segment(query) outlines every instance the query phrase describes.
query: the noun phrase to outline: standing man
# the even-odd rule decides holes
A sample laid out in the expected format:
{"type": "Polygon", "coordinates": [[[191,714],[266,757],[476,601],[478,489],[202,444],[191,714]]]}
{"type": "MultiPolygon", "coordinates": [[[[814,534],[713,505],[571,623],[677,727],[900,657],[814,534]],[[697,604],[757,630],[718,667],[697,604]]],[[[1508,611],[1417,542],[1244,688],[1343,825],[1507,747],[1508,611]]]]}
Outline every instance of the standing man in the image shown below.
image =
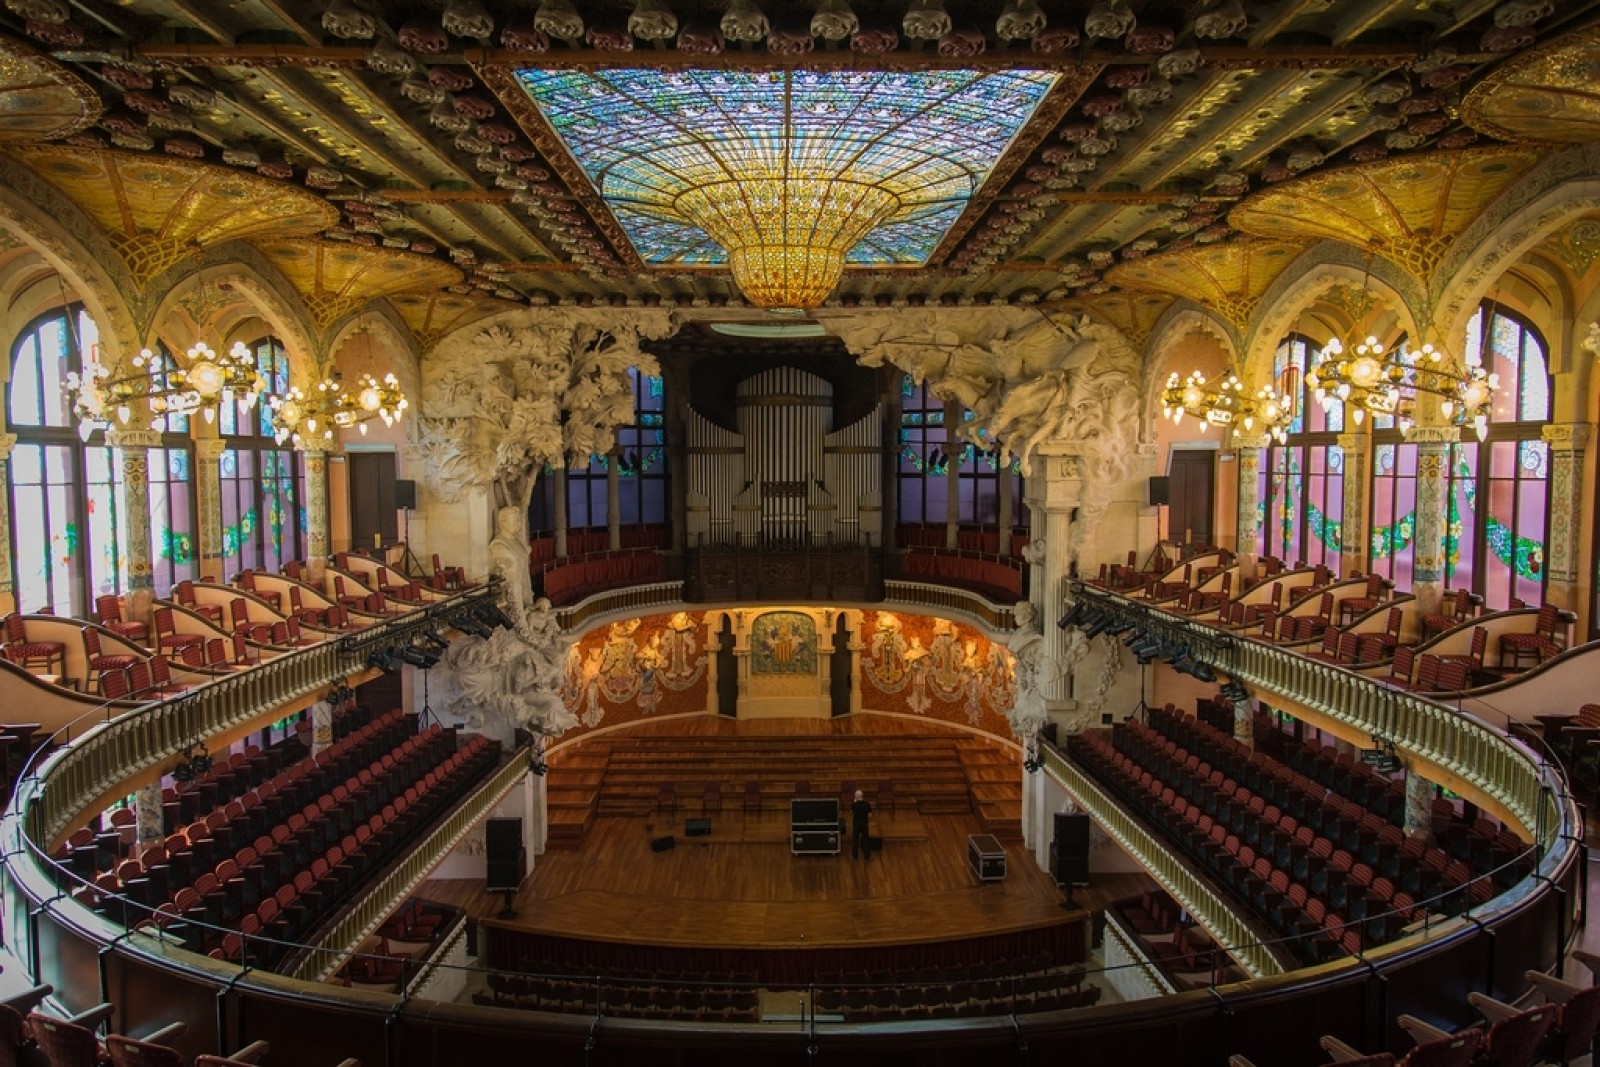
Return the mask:
{"type": "Polygon", "coordinates": [[[851,807],[853,820],[852,858],[864,856],[871,857],[868,843],[870,813],[872,809],[870,804],[865,798],[863,791],[857,789],[851,807]]]}

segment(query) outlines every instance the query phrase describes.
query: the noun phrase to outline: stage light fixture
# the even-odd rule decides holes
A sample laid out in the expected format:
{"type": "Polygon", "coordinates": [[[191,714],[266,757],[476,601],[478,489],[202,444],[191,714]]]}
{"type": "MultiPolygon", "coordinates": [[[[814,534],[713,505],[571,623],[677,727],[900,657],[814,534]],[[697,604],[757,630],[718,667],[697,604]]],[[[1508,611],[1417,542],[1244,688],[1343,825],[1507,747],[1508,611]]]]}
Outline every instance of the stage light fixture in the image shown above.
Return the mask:
{"type": "Polygon", "coordinates": [[[488,625],[510,630],[515,629],[516,623],[498,606],[491,603],[482,603],[474,611],[479,620],[488,625]]]}
{"type": "Polygon", "coordinates": [[[436,666],[440,658],[438,653],[422,647],[413,645],[405,648],[400,652],[400,659],[405,663],[426,670],[436,666]]]}
{"type": "Polygon", "coordinates": [[[1089,609],[1087,602],[1080,600],[1072,605],[1060,618],[1057,623],[1058,628],[1063,630],[1073,626],[1081,625],[1089,609]]]}

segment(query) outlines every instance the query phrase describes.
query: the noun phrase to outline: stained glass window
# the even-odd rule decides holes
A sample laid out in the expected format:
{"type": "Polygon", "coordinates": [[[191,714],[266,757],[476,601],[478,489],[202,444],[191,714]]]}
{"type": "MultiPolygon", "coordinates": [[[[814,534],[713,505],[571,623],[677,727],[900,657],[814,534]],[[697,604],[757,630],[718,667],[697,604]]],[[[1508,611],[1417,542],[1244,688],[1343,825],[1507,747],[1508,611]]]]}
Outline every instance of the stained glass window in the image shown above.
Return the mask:
{"type": "Polygon", "coordinates": [[[67,372],[81,370],[81,354],[99,343],[96,325],[79,304],[46,313],[24,327],[13,346],[11,374],[6,399],[10,429],[18,438],[9,462],[12,552],[17,605],[24,611],[50,610],[62,615],[88,616],[93,594],[125,590],[128,570],[119,535],[123,504],[120,463],[114,451],[105,447],[103,433],[95,430],[87,443],[82,442],[62,386],[67,372]]]}
{"type": "Polygon", "coordinates": [[[1054,72],[1021,70],[858,71],[859,70],[608,69],[519,71],[523,85],[616,216],[641,257],[648,263],[722,263],[726,255],[676,204],[681,193],[735,180],[821,174],[844,177],[891,193],[899,205],[847,257],[854,263],[923,263],[1059,77],[1054,72]]]}
{"type": "Polygon", "coordinates": [[[1377,441],[1374,446],[1371,519],[1370,571],[1392,580],[1397,589],[1406,590],[1412,587],[1415,544],[1417,446],[1401,441],[1397,432],[1391,439],[1377,441]]]}
{"type": "MultiPolygon", "coordinates": [[[[279,570],[285,562],[303,558],[306,524],[304,512],[303,459],[295,450],[276,447],[272,434],[269,408],[262,403],[251,407],[240,401],[222,407],[220,422],[222,433],[230,446],[221,456],[222,546],[226,576],[243,569],[279,570]]],[[[279,340],[268,336],[246,346],[255,354],[258,371],[267,382],[267,392],[283,392],[289,386],[290,368],[287,354],[279,340]]]]}
{"type": "Polygon", "coordinates": [[[1319,348],[1310,338],[1296,334],[1283,339],[1274,355],[1274,378],[1280,388],[1297,397],[1298,411],[1285,443],[1272,445],[1263,465],[1267,477],[1262,498],[1262,541],[1264,552],[1285,562],[1288,566],[1325,564],[1337,569],[1343,541],[1344,455],[1336,440],[1345,423],[1341,405],[1325,410],[1305,384],[1305,371],[1318,360],[1319,348]]]}
{"type": "MultiPolygon", "coordinates": [[[[1011,480],[1013,527],[1020,532],[1028,527],[1019,461],[1014,458],[1001,459],[994,442],[980,435],[980,443],[969,442],[957,433],[960,424],[946,425],[949,417],[945,402],[934,395],[926,382],[918,387],[907,374],[901,381],[901,420],[897,466],[898,523],[911,526],[922,524],[942,526],[948,522],[949,470],[953,463],[957,470],[957,520],[961,525],[994,531],[1000,521],[999,488],[1002,477],[1011,480]]],[[[962,424],[971,421],[972,413],[956,406],[962,424]]],[[[904,537],[916,536],[903,530],[904,537]]]]}
{"type": "Polygon", "coordinates": [[[667,464],[664,385],[661,378],[640,374],[635,367],[628,371],[633,387],[635,410],[632,424],[618,428],[619,521],[622,525],[663,524],[668,521],[667,464]]]}
{"type": "Polygon", "coordinates": [[[195,523],[196,503],[194,490],[193,465],[190,450],[181,443],[174,447],[151,450],[149,454],[149,498],[151,525],[152,578],[156,595],[166,597],[177,582],[198,577],[198,548],[195,523]]]}

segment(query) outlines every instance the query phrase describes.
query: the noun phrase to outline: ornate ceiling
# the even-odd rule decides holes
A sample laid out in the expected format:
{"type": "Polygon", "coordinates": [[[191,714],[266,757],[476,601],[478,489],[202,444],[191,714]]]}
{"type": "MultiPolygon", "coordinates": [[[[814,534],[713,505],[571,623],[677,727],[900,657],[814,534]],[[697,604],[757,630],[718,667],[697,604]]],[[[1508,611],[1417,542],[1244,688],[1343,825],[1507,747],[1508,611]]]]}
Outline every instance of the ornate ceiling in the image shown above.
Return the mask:
{"type": "Polygon", "coordinates": [[[397,310],[421,337],[511,304],[742,306],[726,270],[692,233],[677,232],[681,256],[661,255],[593,181],[579,140],[569,146],[526,89],[530,70],[581,78],[617,68],[788,81],[798,72],[891,71],[930,80],[953,71],[1049,73],[1055,82],[937,240],[909,255],[860,253],[829,302],[844,307],[1045,302],[1063,311],[1092,311],[1142,335],[1178,295],[1241,309],[1260,296],[1269,259],[1258,250],[1331,237],[1364,247],[1375,238],[1411,272],[1424,272],[1477,210],[1553,146],[1497,147],[1499,142],[1592,140],[1598,119],[1592,90],[1599,0],[1264,0],[1062,0],[1001,6],[956,0],[562,2],[514,0],[118,0],[4,0],[0,29],[20,42],[0,51],[0,139],[56,140],[50,148],[7,148],[86,209],[152,277],[185,245],[251,238],[281,265],[326,322],[372,296],[414,293],[397,310]],[[164,177],[146,200],[116,190],[129,173],[164,177]],[[232,212],[220,190],[250,190],[232,212]]]}

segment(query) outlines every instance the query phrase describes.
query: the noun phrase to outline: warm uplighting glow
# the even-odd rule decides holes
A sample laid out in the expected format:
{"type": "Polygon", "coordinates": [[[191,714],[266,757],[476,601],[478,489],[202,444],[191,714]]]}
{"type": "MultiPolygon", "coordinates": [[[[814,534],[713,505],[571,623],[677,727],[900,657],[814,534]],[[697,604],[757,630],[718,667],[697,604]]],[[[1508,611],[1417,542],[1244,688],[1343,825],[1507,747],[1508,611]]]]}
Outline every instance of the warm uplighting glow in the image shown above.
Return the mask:
{"type": "Polygon", "coordinates": [[[127,372],[117,375],[98,359],[98,351],[92,352],[81,374],[70,372],[64,384],[79,421],[79,435],[86,441],[95,429],[108,427],[114,419],[119,426],[129,426],[137,406],[158,418],[201,413],[208,423],[215,421],[217,405],[239,399],[253,408],[267,386],[248,347],[238,341],[225,354],[219,354],[202,341],[191,347],[184,357],[161,360],[148,348],[129,359],[127,372]]]}
{"type": "Polygon", "coordinates": [[[1402,430],[1410,428],[1416,418],[1415,399],[1420,392],[1438,397],[1443,419],[1460,425],[1471,424],[1481,441],[1487,433],[1489,407],[1499,386],[1498,378],[1473,361],[1460,373],[1446,369],[1443,350],[1428,342],[1411,352],[1389,351],[1373,336],[1369,336],[1349,354],[1337,338],[1329,340],[1315,365],[1307,372],[1307,383],[1326,411],[1342,404],[1358,427],[1367,415],[1392,416],[1402,430]]]}
{"type": "Polygon", "coordinates": [[[291,439],[296,445],[316,437],[331,441],[336,428],[354,427],[363,435],[367,432],[366,421],[379,417],[388,427],[399,421],[409,402],[399,387],[398,379],[391,373],[379,380],[369,374],[362,375],[353,391],[347,391],[341,381],[332,378],[321,380],[310,393],[292,386],[287,396],[271,400],[274,436],[279,444],[291,439]]]}
{"type": "Polygon", "coordinates": [[[1184,380],[1175,372],[1170,376],[1162,398],[1164,415],[1179,425],[1184,415],[1189,413],[1199,419],[1202,432],[1210,426],[1227,427],[1239,425],[1247,432],[1263,431],[1282,441],[1293,418],[1293,398],[1275,393],[1271,386],[1263,385],[1252,395],[1246,395],[1244,382],[1230,369],[1215,383],[1207,381],[1197,369],[1184,380]]]}

